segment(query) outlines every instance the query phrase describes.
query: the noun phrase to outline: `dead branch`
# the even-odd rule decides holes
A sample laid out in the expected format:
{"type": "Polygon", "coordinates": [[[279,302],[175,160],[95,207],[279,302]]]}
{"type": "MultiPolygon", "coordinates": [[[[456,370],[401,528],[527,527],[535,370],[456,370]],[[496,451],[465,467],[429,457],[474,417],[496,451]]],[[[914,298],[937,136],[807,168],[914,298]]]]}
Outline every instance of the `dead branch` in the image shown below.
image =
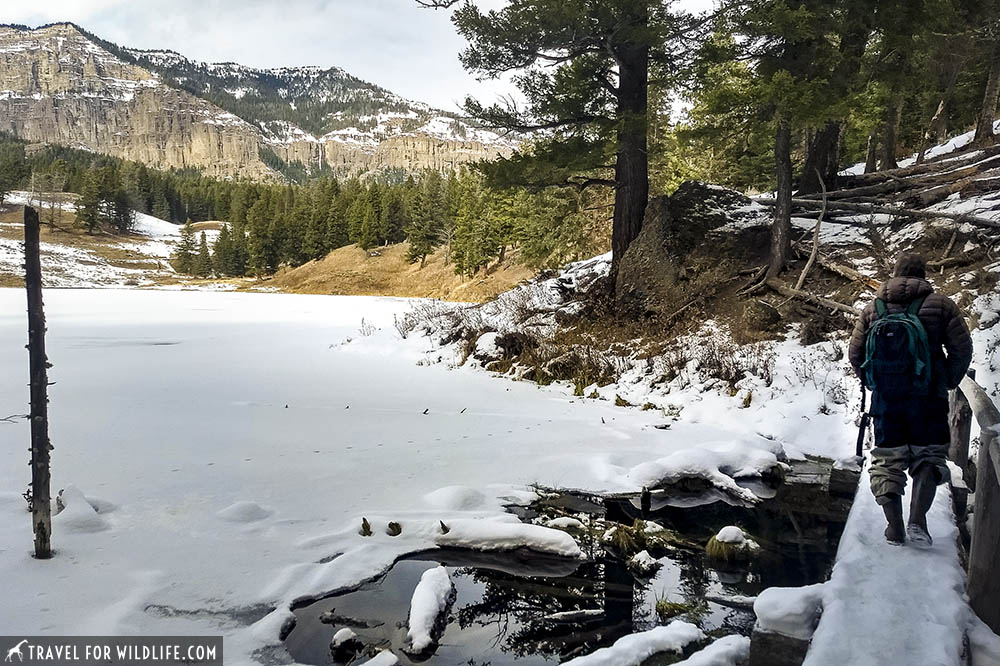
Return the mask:
{"type": "Polygon", "coordinates": [[[777,293],[786,297],[798,299],[833,310],[838,311],[857,316],[861,314],[861,311],[851,306],[789,287],[772,278],[765,281],[766,285],[777,293]]]}
{"type": "Polygon", "coordinates": [[[808,274],[816,260],[819,251],[821,226],[827,207],[827,191],[825,182],[820,171],[816,169],[817,176],[821,187],[822,195],[822,206],[813,233],[813,247],[806,264],[799,277],[795,287],[799,291],[802,287],[808,274]]]}
{"type": "MultiPolygon", "coordinates": [[[[877,289],[880,283],[875,279],[860,272],[855,269],[843,264],[836,262],[819,253],[816,260],[820,266],[829,271],[853,281],[859,282],[866,287],[873,290],[877,289]]],[[[808,256],[804,249],[796,247],[795,250],[801,256],[808,256]]]]}

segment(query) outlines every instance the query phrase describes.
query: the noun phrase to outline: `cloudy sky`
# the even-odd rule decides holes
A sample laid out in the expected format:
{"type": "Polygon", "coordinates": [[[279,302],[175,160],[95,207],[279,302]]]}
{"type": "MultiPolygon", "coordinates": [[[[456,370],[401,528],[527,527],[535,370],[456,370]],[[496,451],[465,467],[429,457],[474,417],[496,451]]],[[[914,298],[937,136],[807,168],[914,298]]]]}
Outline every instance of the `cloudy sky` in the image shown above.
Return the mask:
{"type": "MultiPolygon", "coordinates": [[[[453,111],[467,93],[489,100],[510,89],[503,82],[479,82],[463,70],[457,56],[465,44],[451,25],[448,12],[419,8],[413,0],[4,0],[0,5],[0,23],[18,23],[33,26],[60,21],[71,21],[112,42],[131,47],[171,49],[193,59],[211,62],[230,61],[257,67],[295,66],[299,65],[338,66],[359,77],[407,97],[453,111]]],[[[680,0],[679,4],[694,10],[709,9],[713,0],[680,0]]],[[[505,0],[476,0],[482,7],[500,7],[505,0]]]]}

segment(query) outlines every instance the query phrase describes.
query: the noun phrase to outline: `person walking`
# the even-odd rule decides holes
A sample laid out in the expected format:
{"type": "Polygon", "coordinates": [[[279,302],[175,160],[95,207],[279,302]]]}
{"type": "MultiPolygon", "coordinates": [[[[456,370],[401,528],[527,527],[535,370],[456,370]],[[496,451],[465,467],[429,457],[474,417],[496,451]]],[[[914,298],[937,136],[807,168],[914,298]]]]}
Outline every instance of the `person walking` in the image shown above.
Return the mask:
{"type": "Polygon", "coordinates": [[[926,262],[917,254],[903,253],[897,260],[892,277],[880,286],[873,301],[865,307],[854,329],[849,348],[849,360],[854,370],[872,394],[870,413],[874,421],[875,446],[870,467],[871,490],[878,504],[882,506],[888,524],[884,535],[890,544],[901,545],[908,539],[916,547],[929,548],[932,544],[925,517],[936,495],[937,486],[951,480],[946,460],[950,441],[948,391],[957,387],[966,373],[972,358],[973,344],[968,328],[958,307],[951,299],[935,291],[926,278],[926,262]],[[904,529],[902,506],[907,470],[913,482],[908,521],[904,529]]]}

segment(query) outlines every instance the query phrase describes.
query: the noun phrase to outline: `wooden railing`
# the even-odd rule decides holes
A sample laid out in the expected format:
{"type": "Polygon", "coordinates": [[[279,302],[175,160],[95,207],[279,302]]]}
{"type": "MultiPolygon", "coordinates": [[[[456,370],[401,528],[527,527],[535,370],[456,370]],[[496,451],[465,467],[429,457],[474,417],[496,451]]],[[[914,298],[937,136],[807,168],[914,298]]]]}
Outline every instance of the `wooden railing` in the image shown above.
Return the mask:
{"type": "MultiPolygon", "coordinates": [[[[963,409],[962,396],[952,395],[952,459],[963,471],[967,470],[969,426],[967,415],[963,425],[962,412],[973,415],[980,426],[980,447],[976,464],[975,493],[975,505],[969,561],[967,590],[972,608],[994,632],[1000,633],[1000,432],[1000,412],[986,391],[971,377],[965,377],[959,388],[971,410],[963,409]],[[964,446],[961,438],[964,433],[964,446]]],[[[961,519],[964,508],[959,506],[961,519]]]]}

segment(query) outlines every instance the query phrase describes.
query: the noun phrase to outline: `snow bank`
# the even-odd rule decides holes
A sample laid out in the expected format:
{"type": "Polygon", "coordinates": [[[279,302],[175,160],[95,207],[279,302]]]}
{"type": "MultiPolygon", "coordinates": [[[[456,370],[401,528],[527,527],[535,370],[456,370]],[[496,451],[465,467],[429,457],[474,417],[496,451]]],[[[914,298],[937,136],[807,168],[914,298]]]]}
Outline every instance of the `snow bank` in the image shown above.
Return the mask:
{"type": "Polygon", "coordinates": [[[705,634],[695,625],[681,621],[673,621],[669,625],[657,627],[651,630],[625,636],[619,639],[611,646],[597,650],[590,654],[575,658],[563,664],[563,666],[638,666],[655,654],[666,652],[680,653],[688,644],[706,639],[705,634]]]}
{"type": "Polygon", "coordinates": [[[411,599],[407,637],[408,649],[414,653],[422,653],[431,647],[436,641],[434,635],[436,628],[440,627],[442,617],[447,611],[455,596],[455,589],[447,570],[443,565],[428,570],[423,573],[411,599]]]}
{"type": "Polygon", "coordinates": [[[753,605],[757,619],[756,626],[761,630],[809,641],[815,631],[822,609],[824,583],[806,586],[786,588],[774,587],[766,589],[759,594],[753,605]]]}
{"type": "Polygon", "coordinates": [[[574,539],[565,532],[537,525],[491,520],[455,519],[448,523],[449,530],[448,534],[438,534],[435,538],[436,545],[442,547],[465,548],[488,551],[501,551],[525,548],[542,553],[571,558],[578,558],[584,555],[574,539]]]}

